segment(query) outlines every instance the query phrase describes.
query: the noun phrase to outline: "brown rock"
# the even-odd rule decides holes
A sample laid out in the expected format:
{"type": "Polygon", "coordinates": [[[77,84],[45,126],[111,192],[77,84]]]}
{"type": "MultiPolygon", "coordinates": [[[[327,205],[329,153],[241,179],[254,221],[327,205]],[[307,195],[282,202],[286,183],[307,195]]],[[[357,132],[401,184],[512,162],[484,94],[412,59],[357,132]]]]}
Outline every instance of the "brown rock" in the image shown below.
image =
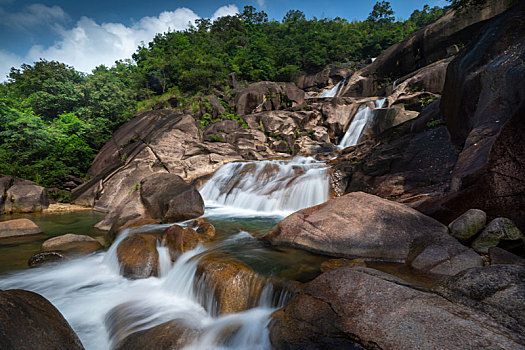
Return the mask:
{"type": "Polygon", "coordinates": [[[28,219],[14,219],[16,220],[11,220],[0,222],[0,238],[4,238],[30,235],[34,235],[42,233],[42,231],[35,223],[28,219]]]}
{"type": "Polygon", "coordinates": [[[40,212],[49,206],[47,195],[45,188],[26,180],[22,181],[17,181],[15,178],[13,185],[5,192],[4,213],[11,213],[40,212]]]}
{"type": "Polygon", "coordinates": [[[491,265],[498,264],[525,264],[525,259],[518,256],[498,247],[491,247],[488,251],[490,263],[491,265]]]}
{"type": "Polygon", "coordinates": [[[199,243],[205,242],[205,239],[194,230],[190,228],[184,228],[178,225],[172,225],[165,231],[162,237],[163,244],[169,248],[170,253],[172,260],[176,260],[179,255],[188,251],[195,249],[199,243]]]}
{"type": "Polygon", "coordinates": [[[180,176],[169,174],[154,174],[141,181],[140,186],[140,191],[141,199],[149,215],[155,219],[165,222],[173,222],[191,219],[200,216],[204,214],[204,203],[202,198],[194,186],[187,184],[180,176]]]}
{"type": "Polygon", "coordinates": [[[197,267],[196,275],[200,277],[198,288],[203,289],[211,293],[207,298],[213,298],[216,302],[210,303],[209,301],[205,302],[205,307],[214,315],[235,313],[244,311],[252,307],[256,306],[262,289],[268,281],[254,272],[250,267],[243,263],[236,261],[226,261],[209,256],[207,256],[200,261],[197,267]]]}
{"type": "MultiPolygon", "coordinates": [[[[404,205],[360,192],[356,192],[330,200],[320,205],[298,211],[281,221],[265,238],[272,244],[299,248],[327,255],[352,258],[357,257],[397,261],[406,261],[410,256],[425,252],[427,264],[413,266],[420,269],[434,268],[454,256],[469,251],[450,236],[446,227],[438,222],[404,205]],[[427,254],[426,248],[432,246],[435,238],[447,253],[446,257],[427,254]]],[[[450,266],[446,269],[440,269],[439,273],[448,274],[455,273],[457,268],[464,268],[481,265],[481,259],[474,253],[475,259],[469,254],[473,261],[463,261],[461,266],[450,266]]]]}
{"type": "Polygon", "coordinates": [[[120,243],[117,249],[117,255],[120,263],[123,276],[132,279],[136,279],[145,278],[158,275],[158,252],[156,246],[157,240],[156,236],[144,234],[136,234],[127,237],[120,243]]]}
{"type": "Polygon", "coordinates": [[[335,269],[343,267],[352,267],[359,266],[366,267],[366,262],[362,259],[346,259],[343,258],[339,259],[331,259],[326,261],[321,264],[321,271],[324,272],[335,269]]]}
{"type": "Polygon", "coordinates": [[[4,291],[0,291],[0,349],[72,349],[84,349],[78,337],[61,314],[51,303],[41,296],[33,292],[22,290],[8,290],[4,291]]]}
{"type": "Polygon", "coordinates": [[[42,250],[46,252],[54,251],[75,254],[79,253],[82,254],[89,254],[94,252],[103,248],[101,244],[95,239],[86,235],[68,234],[63,235],[51,238],[43,242],[42,246],[42,250]]]}
{"type": "Polygon", "coordinates": [[[238,115],[244,115],[256,112],[275,110],[291,107],[296,104],[302,104],[304,101],[304,91],[300,90],[292,83],[278,83],[263,81],[252,84],[238,92],[235,97],[235,110],[238,115]]]}
{"type": "Polygon", "coordinates": [[[397,278],[372,269],[343,267],[339,269],[328,271],[305,285],[304,292],[300,293],[290,300],[286,306],[272,315],[273,320],[270,327],[270,335],[272,346],[276,349],[325,349],[329,348],[346,349],[449,349],[486,347],[491,348],[522,348],[524,343],[520,335],[505,328],[483,313],[462,305],[452,303],[439,296],[411,288],[407,283],[397,278]]]}

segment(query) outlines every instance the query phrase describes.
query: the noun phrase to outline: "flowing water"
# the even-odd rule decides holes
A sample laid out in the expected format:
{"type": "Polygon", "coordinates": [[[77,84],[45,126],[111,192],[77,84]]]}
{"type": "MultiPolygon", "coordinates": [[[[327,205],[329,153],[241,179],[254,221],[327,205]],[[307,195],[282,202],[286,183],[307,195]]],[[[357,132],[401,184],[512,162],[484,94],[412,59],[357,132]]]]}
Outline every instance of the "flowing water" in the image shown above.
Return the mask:
{"type": "Polygon", "coordinates": [[[329,98],[337,96],[337,94],[342,85],[343,81],[340,82],[335,85],[335,86],[330,89],[323,92],[317,97],[321,98],[329,98]]]}
{"type": "MultiPolygon", "coordinates": [[[[361,137],[363,131],[367,125],[367,124],[371,122],[373,117],[373,110],[366,104],[368,103],[363,103],[359,108],[343,138],[338,146],[340,148],[344,148],[356,145],[361,137]]],[[[372,101],[376,109],[377,108],[381,108],[386,100],[383,99],[372,101]]]]}
{"type": "Polygon", "coordinates": [[[147,225],[123,231],[107,251],[34,269],[9,273],[0,277],[0,289],[20,288],[34,291],[44,296],[58,308],[79,336],[86,349],[110,349],[130,334],[173,320],[195,330],[198,335],[187,345],[186,349],[269,349],[268,323],[270,314],[285,303],[288,294],[273,289],[272,282],[263,278],[272,276],[308,282],[320,273],[319,266],[326,258],[293,249],[276,249],[268,246],[258,239],[266,233],[289,212],[326,201],[329,194],[329,176],[325,165],[310,158],[297,158],[290,160],[232,163],[223,166],[200,190],[206,202],[205,218],[216,227],[216,238],[210,243],[183,254],[172,264],[167,248],[159,244],[157,248],[159,256],[159,277],[132,280],[122,277],[117,256],[117,245],[129,235],[140,233],[161,233],[170,225],[147,225]],[[253,303],[254,307],[241,313],[218,315],[213,291],[203,286],[196,275],[198,261],[208,254],[223,254],[246,263],[262,276],[265,284],[253,303]]]}

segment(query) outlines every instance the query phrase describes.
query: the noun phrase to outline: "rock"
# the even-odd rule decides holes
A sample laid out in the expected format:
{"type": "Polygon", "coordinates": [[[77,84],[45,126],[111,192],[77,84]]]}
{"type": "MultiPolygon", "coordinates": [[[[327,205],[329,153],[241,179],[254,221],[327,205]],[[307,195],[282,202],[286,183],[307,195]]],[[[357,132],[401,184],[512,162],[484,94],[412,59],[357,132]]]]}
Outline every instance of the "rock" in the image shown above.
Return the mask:
{"type": "Polygon", "coordinates": [[[57,252],[44,252],[42,253],[38,253],[32,256],[28,261],[28,266],[31,267],[38,267],[44,264],[51,263],[53,263],[61,261],[66,258],[61,254],[57,252]]]}
{"type": "Polygon", "coordinates": [[[467,242],[484,228],[486,223],[486,214],[484,211],[477,209],[470,209],[449,224],[450,234],[461,242],[467,242]]]}
{"type": "Polygon", "coordinates": [[[84,349],[78,337],[58,310],[48,301],[38,294],[29,291],[21,290],[7,290],[5,291],[0,291],[0,349],[7,349],[84,349]]]}
{"type": "Polygon", "coordinates": [[[353,117],[357,111],[360,104],[358,103],[353,103],[349,100],[337,97],[335,97],[326,103],[322,103],[322,114],[325,119],[324,125],[328,127],[329,130],[334,136],[336,143],[340,142],[345,132],[348,128],[353,117]]]}
{"type": "Polygon", "coordinates": [[[35,223],[28,219],[14,219],[16,220],[11,220],[0,222],[0,238],[4,238],[20,236],[34,235],[42,233],[42,231],[35,223]]]}
{"type": "Polygon", "coordinates": [[[491,316],[505,326],[521,335],[521,341],[525,344],[525,316],[524,312],[525,298],[525,266],[521,265],[489,265],[491,266],[473,268],[465,270],[440,282],[434,289],[438,293],[451,301],[469,306],[491,316]]]}
{"type": "Polygon", "coordinates": [[[46,252],[60,252],[70,254],[89,254],[94,252],[103,248],[101,244],[95,239],[86,235],[68,234],[63,235],[51,238],[43,242],[42,246],[42,250],[46,252]]]}
{"type": "Polygon", "coordinates": [[[343,258],[339,259],[331,259],[326,261],[321,264],[321,271],[324,272],[335,269],[343,267],[352,267],[359,266],[366,267],[366,262],[362,259],[346,259],[343,258]]]}
{"type": "Polygon", "coordinates": [[[49,202],[45,188],[38,185],[34,182],[13,177],[6,177],[0,178],[0,213],[17,213],[40,212],[49,206],[49,202]]]}
{"type": "Polygon", "coordinates": [[[201,196],[194,186],[187,184],[180,176],[169,174],[154,174],[141,181],[140,186],[140,191],[141,199],[149,215],[153,218],[165,222],[173,222],[191,219],[200,216],[204,214],[204,203],[201,196]]]}
{"type": "Polygon", "coordinates": [[[212,315],[228,314],[240,312],[256,306],[259,300],[260,294],[263,288],[268,282],[265,278],[257,274],[248,266],[242,262],[234,261],[225,261],[211,256],[207,256],[198,263],[196,275],[199,276],[198,289],[208,292],[208,299],[204,303],[205,306],[212,315]],[[214,299],[213,303],[209,301],[210,297],[214,299]]]}
{"type": "Polygon", "coordinates": [[[177,350],[183,348],[197,338],[200,332],[198,329],[189,327],[181,320],[172,320],[150,328],[132,333],[114,347],[117,350],[140,350],[149,348],[153,348],[157,350],[177,350]]]}
{"type": "Polygon", "coordinates": [[[506,218],[496,218],[490,222],[480,235],[476,238],[472,244],[472,248],[478,252],[487,254],[490,247],[495,247],[502,241],[511,241],[520,240],[525,243],[525,237],[512,221],[506,218]]]}
{"type": "Polygon", "coordinates": [[[503,249],[496,247],[489,247],[488,251],[490,263],[491,265],[498,264],[525,264],[525,259],[522,258],[503,249]]]}
{"type": "Polygon", "coordinates": [[[192,224],[192,226],[198,234],[207,238],[208,239],[212,239],[215,235],[215,228],[214,226],[203,219],[196,219],[192,224]]]}
{"type": "Polygon", "coordinates": [[[199,243],[203,243],[206,239],[198,234],[196,231],[190,228],[184,228],[178,225],[172,225],[165,231],[162,237],[163,245],[169,248],[170,255],[173,261],[175,261],[179,255],[191,250],[195,249],[199,243]]]}
{"type": "Polygon", "coordinates": [[[125,238],[119,245],[117,249],[117,254],[123,276],[132,279],[140,279],[158,275],[158,252],[156,246],[157,240],[156,236],[144,234],[135,234],[125,238]]]}
{"type": "MultiPolygon", "coordinates": [[[[433,268],[454,256],[466,253],[468,257],[476,256],[472,261],[463,261],[462,266],[453,266],[458,269],[481,265],[481,259],[467,248],[448,235],[448,229],[438,222],[404,205],[361,192],[356,192],[327,201],[322,204],[295,212],[280,222],[263,238],[274,245],[293,247],[332,256],[352,258],[356,257],[378,259],[389,261],[407,261],[411,257],[426,253],[425,264],[416,264],[412,266],[422,270],[433,268]],[[439,246],[447,252],[446,259],[443,255],[429,254],[425,249],[430,247],[438,241],[439,246]]],[[[456,272],[441,268],[439,273],[448,274],[456,272]]]]}
{"type": "Polygon", "coordinates": [[[296,87],[294,83],[280,83],[261,81],[250,85],[238,92],[235,96],[235,110],[238,115],[244,115],[258,112],[282,109],[304,103],[304,92],[296,87]]]}
{"type": "Polygon", "coordinates": [[[291,299],[284,308],[273,313],[270,328],[270,337],[273,349],[282,349],[423,349],[498,348],[522,348],[525,343],[520,335],[507,329],[479,311],[460,304],[454,304],[439,296],[412,288],[405,282],[397,278],[372,269],[345,267],[328,271],[306,284],[303,291],[291,299]]]}

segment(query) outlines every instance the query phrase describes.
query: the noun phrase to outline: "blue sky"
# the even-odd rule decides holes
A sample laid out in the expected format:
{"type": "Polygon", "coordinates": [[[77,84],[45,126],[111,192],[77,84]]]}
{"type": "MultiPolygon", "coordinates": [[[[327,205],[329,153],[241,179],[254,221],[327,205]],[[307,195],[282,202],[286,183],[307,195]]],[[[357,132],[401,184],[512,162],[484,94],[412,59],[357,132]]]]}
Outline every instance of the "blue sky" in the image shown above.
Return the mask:
{"type": "MultiPolygon", "coordinates": [[[[31,63],[40,58],[62,61],[82,71],[88,72],[99,64],[111,65],[117,59],[129,58],[140,42],[149,42],[157,32],[165,32],[168,28],[177,30],[186,28],[188,24],[198,18],[211,18],[235,13],[248,4],[266,12],[270,18],[280,20],[289,9],[301,10],[309,17],[325,18],[343,17],[349,20],[366,18],[376,1],[372,0],[322,1],[296,0],[216,1],[209,0],[199,1],[181,1],[105,0],[78,1],[66,0],[0,0],[0,82],[4,79],[11,66],[18,66],[22,63],[31,63]]],[[[413,10],[422,8],[424,4],[443,6],[447,3],[443,0],[391,0],[390,2],[397,18],[407,18],[413,10]]]]}

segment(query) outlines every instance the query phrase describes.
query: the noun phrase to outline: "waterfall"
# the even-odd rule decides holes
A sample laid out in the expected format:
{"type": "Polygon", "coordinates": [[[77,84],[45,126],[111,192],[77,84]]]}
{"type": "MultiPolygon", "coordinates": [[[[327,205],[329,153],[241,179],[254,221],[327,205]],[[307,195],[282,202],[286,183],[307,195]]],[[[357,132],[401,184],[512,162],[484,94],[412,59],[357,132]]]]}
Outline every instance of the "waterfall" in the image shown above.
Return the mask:
{"type": "Polygon", "coordinates": [[[162,246],[160,242],[157,242],[158,262],[159,277],[164,277],[167,275],[171,268],[171,260],[168,247],[164,246],[162,246]]]}
{"type": "MultiPolygon", "coordinates": [[[[338,146],[340,148],[344,148],[356,145],[361,137],[362,132],[366,126],[372,119],[373,113],[373,109],[369,108],[366,103],[365,103],[360,106],[343,138],[338,146]]],[[[387,99],[381,99],[373,101],[375,108],[381,108],[386,100],[387,99]]]]}
{"type": "Polygon", "coordinates": [[[329,98],[337,96],[337,94],[341,86],[342,82],[342,81],[338,83],[335,86],[330,89],[323,92],[317,97],[321,98],[329,98]]]}
{"type": "Polygon", "coordinates": [[[329,174],[326,165],[310,157],[296,157],[290,160],[259,161],[253,162],[233,162],[222,166],[199,190],[207,205],[217,205],[235,208],[236,212],[243,209],[260,212],[273,213],[290,212],[322,203],[329,199],[329,174]]]}

